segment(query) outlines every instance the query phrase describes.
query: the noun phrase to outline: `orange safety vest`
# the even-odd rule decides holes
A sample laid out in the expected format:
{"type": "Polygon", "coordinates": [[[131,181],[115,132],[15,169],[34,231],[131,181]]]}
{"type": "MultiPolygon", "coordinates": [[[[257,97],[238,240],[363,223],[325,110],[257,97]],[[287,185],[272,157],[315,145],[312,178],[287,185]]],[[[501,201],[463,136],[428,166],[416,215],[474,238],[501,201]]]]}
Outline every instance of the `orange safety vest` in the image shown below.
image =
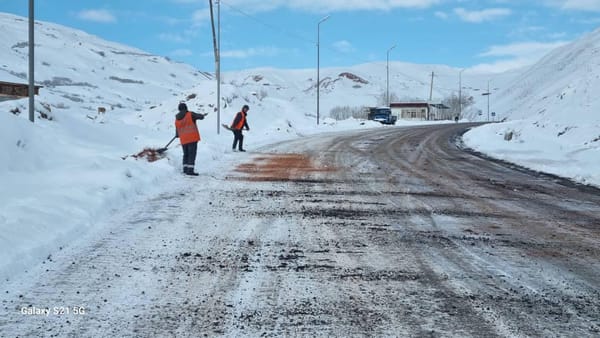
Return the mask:
{"type": "Polygon", "coordinates": [[[237,114],[235,119],[234,117],[234,123],[236,118],[237,119],[237,116],[241,114],[241,116],[240,120],[237,125],[234,125],[232,121],[231,129],[241,130],[245,124],[246,120],[246,117],[244,113],[240,111],[237,114]]]}
{"type": "Polygon", "coordinates": [[[180,141],[182,145],[200,141],[201,139],[198,129],[194,121],[193,121],[191,112],[187,112],[183,119],[179,120],[176,119],[175,124],[180,141]]]}

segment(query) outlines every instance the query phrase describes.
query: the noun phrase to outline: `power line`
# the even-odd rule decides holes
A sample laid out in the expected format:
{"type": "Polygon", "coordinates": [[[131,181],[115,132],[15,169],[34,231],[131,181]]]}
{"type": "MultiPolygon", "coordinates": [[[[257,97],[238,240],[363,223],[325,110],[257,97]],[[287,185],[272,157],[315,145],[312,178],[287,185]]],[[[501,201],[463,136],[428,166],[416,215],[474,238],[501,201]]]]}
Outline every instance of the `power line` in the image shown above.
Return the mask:
{"type": "MultiPolygon", "coordinates": [[[[316,41],[273,24],[264,21],[256,16],[249,13],[222,0],[219,0],[221,4],[225,5],[229,9],[242,15],[267,28],[275,31],[290,38],[312,45],[316,45],[316,41]]],[[[356,64],[369,64],[381,67],[382,71],[386,69],[386,65],[383,62],[375,61],[359,58],[350,53],[345,53],[333,48],[326,46],[321,47],[356,64]]],[[[423,78],[417,78],[400,71],[396,71],[393,73],[400,75],[409,80],[414,81],[422,85],[429,85],[425,79],[425,73],[423,78]]],[[[441,90],[450,92],[455,90],[434,85],[435,90],[441,90]]]]}
{"type": "MultiPolygon", "coordinates": [[[[270,29],[297,40],[306,43],[316,46],[316,41],[305,37],[301,35],[297,34],[285,29],[264,21],[253,15],[248,13],[243,10],[236,7],[230,4],[226,3],[226,1],[220,0],[222,4],[226,5],[230,9],[270,29]]],[[[371,64],[375,64],[377,63],[370,60],[361,59],[357,58],[351,56],[351,54],[341,52],[333,48],[326,46],[321,47],[327,50],[352,61],[358,64],[362,64],[366,63],[371,64]]],[[[386,66],[382,65],[380,66],[383,68],[386,66]]]]}
{"type": "Polygon", "coordinates": [[[248,13],[238,8],[226,3],[225,1],[220,0],[221,3],[225,5],[230,9],[246,17],[251,19],[256,22],[266,27],[276,31],[293,38],[296,39],[313,44],[316,44],[316,41],[308,39],[305,37],[294,33],[271,24],[265,22],[261,20],[255,16],[248,13]]]}

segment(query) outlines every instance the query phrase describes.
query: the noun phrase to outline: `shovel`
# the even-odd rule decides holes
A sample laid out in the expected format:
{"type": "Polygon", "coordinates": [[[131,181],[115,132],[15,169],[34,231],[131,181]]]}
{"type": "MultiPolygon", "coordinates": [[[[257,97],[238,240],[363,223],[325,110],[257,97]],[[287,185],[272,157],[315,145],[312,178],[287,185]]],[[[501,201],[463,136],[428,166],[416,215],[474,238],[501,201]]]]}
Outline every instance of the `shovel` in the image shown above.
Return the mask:
{"type": "Polygon", "coordinates": [[[165,147],[157,149],[156,150],[157,153],[160,154],[165,153],[163,152],[167,151],[168,146],[178,137],[176,136],[174,136],[167,144],[165,147]]]}

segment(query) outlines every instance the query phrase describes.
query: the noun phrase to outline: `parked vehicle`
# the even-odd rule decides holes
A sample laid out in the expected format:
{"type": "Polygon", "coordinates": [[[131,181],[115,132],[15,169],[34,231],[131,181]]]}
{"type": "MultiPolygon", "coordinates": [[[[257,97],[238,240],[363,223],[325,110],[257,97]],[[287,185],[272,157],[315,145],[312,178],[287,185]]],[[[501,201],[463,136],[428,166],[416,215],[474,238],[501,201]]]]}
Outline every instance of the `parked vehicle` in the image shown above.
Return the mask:
{"type": "Polygon", "coordinates": [[[388,107],[370,107],[369,110],[368,119],[379,122],[385,124],[391,125],[395,124],[397,120],[396,116],[392,115],[391,109],[388,107]]]}

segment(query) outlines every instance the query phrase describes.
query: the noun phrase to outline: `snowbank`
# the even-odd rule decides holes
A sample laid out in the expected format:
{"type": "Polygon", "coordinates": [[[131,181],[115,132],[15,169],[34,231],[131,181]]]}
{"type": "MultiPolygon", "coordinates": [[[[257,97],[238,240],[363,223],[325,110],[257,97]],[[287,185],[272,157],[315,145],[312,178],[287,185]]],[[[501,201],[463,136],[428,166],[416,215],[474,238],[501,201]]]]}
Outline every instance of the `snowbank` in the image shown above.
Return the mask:
{"type": "Polygon", "coordinates": [[[600,135],[600,128],[592,126],[583,126],[577,129],[577,136],[570,138],[563,133],[563,138],[556,136],[566,130],[554,127],[551,131],[542,130],[530,124],[529,121],[518,120],[504,123],[491,124],[476,128],[466,134],[463,138],[466,145],[478,151],[499,159],[518,164],[536,171],[548,173],[572,179],[583,184],[600,186],[600,135]],[[593,142],[583,141],[579,139],[590,139],[584,135],[599,135],[598,141],[593,142]]]}
{"type": "Polygon", "coordinates": [[[552,52],[516,79],[513,83],[494,98],[494,110],[498,112],[501,119],[508,119],[507,123],[488,125],[475,129],[464,136],[467,145],[491,156],[513,162],[532,169],[571,178],[580,183],[600,186],[600,95],[600,67],[600,29],[578,40],[552,52]]]}

